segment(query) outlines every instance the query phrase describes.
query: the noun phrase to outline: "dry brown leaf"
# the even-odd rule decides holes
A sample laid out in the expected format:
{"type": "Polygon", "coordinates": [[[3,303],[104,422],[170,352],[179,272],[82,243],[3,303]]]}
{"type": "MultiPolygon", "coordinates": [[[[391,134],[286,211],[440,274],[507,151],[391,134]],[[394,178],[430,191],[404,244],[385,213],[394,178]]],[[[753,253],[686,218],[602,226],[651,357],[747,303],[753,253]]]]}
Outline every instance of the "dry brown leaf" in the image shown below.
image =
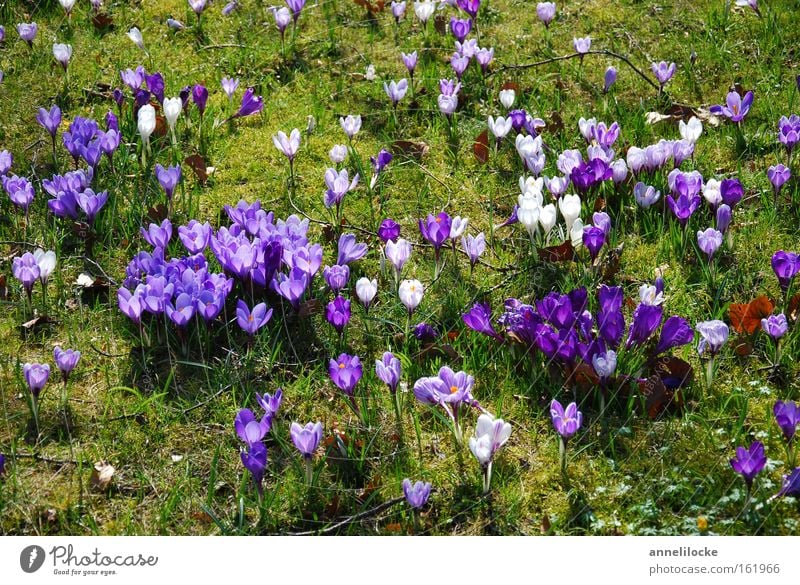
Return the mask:
{"type": "Polygon", "coordinates": [[[109,488],[116,469],[105,461],[100,461],[96,463],[95,462],[90,481],[92,486],[99,491],[105,491],[109,488]]]}

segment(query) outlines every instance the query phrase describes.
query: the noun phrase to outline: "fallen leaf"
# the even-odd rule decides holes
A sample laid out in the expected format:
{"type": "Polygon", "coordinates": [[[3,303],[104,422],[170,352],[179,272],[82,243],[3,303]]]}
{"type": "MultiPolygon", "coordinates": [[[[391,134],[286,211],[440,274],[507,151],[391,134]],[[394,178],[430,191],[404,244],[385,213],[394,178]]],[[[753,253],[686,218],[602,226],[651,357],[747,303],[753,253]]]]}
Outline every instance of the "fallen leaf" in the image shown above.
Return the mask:
{"type": "Polygon", "coordinates": [[[104,491],[108,489],[116,469],[105,461],[100,461],[95,463],[90,480],[92,486],[100,491],[104,491]]]}
{"type": "Polygon", "coordinates": [[[424,141],[397,140],[392,145],[392,152],[397,153],[401,153],[413,159],[419,160],[426,156],[429,151],[429,146],[424,141]]]}
{"type": "Polygon", "coordinates": [[[673,390],[688,385],[692,381],[694,373],[692,367],[688,362],[672,356],[663,356],[656,359],[651,365],[653,373],[659,376],[666,387],[673,390]]]}
{"type": "Polygon", "coordinates": [[[755,333],[761,326],[761,319],[771,315],[775,305],[766,296],[762,295],[749,303],[743,304],[736,304],[732,303],[729,307],[729,314],[731,325],[736,332],[741,334],[745,333],[749,335],[755,333]]]}
{"type": "Polygon", "coordinates": [[[208,180],[207,164],[204,158],[200,154],[195,154],[185,158],[185,164],[189,166],[194,172],[198,178],[199,181],[204,184],[208,180]]]}
{"type": "Polygon", "coordinates": [[[570,240],[568,240],[559,245],[542,248],[537,249],[538,255],[540,260],[551,263],[572,261],[574,257],[574,248],[570,240]]]}
{"type": "Polygon", "coordinates": [[[5,274],[0,274],[0,300],[7,300],[8,296],[7,282],[5,274]]]}
{"type": "Polygon", "coordinates": [[[477,136],[473,145],[473,152],[476,159],[483,164],[487,163],[489,156],[489,149],[488,130],[485,130],[477,136]]]}
{"type": "Polygon", "coordinates": [[[441,35],[445,35],[447,32],[447,25],[449,21],[447,17],[438,13],[435,17],[434,22],[435,30],[441,35]]]}
{"type": "Polygon", "coordinates": [[[92,17],[92,23],[95,28],[99,30],[109,29],[113,27],[114,22],[112,17],[105,13],[98,13],[92,17]]]}
{"type": "Polygon", "coordinates": [[[508,89],[514,90],[517,95],[521,94],[520,93],[520,88],[518,84],[515,82],[507,81],[505,82],[504,82],[501,88],[503,90],[510,90],[508,89]]]}
{"type": "Polygon", "coordinates": [[[168,210],[166,204],[160,203],[150,208],[147,212],[146,220],[152,223],[160,224],[163,220],[167,218],[168,214],[168,210]]]}
{"type": "Polygon", "coordinates": [[[24,329],[28,330],[32,330],[41,326],[51,324],[57,324],[59,321],[46,315],[40,315],[26,322],[21,325],[24,329]]]}
{"type": "Polygon", "coordinates": [[[321,302],[317,299],[312,299],[300,305],[298,316],[305,317],[317,314],[321,312],[321,302]]]}

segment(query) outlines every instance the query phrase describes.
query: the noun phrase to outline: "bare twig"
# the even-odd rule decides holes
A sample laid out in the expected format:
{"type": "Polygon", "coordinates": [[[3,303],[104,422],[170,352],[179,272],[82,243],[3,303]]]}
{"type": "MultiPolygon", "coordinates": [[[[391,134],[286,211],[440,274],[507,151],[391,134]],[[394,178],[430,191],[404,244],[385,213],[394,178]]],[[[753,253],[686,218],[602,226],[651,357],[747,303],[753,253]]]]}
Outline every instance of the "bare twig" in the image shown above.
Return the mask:
{"type": "Polygon", "coordinates": [[[72,465],[77,465],[80,463],[86,465],[90,464],[86,461],[79,462],[79,461],[72,459],[66,459],[64,460],[51,458],[32,453],[14,453],[13,457],[18,458],[33,459],[37,461],[54,464],[65,465],[71,464],[72,465]]]}
{"type": "Polygon", "coordinates": [[[118,286],[118,283],[112,277],[108,275],[105,271],[98,263],[86,256],[82,256],[82,259],[96,268],[107,281],[114,286],[118,286]]]}
{"type": "Polygon", "coordinates": [[[246,45],[234,43],[226,43],[224,44],[218,44],[210,45],[199,47],[199,50],[204,50],[224,48],[248,48],[248,46],[246,45]]]}
{"type": "Polygon", "coordinates": [[[184,415],[194,410],[202,407],[208,404],[213,401],[223,393],[232,387],[232,384],[229,384],[219,389],[219,390],[214,394],[206,400],[196,404],[182,411],[184,415]]]}
{"type": "Polygon", "coordinates": [[[334,524],[323,529],[297,533],[288,533],[287,536],[303,536],[322,535],[334,533],[339,529],[343,527],[370,517],[380,513],[388,509],[405,500],[405,497],[397,497],[380,504],[375,507],[345,518],[334,524]]]}
{"type": "Polygon", "coordinates": [[[546,65],[552,63],[577,58],[581,58],[586,55],[602,55],[612,57],[621,61],[627,65],[640,77],[656,90],[660,89],[660,86],[630,61],[627,57],[607,49],[600,50],[591,50],[585,53],[574,53],[525,64],[505,65],[487,74],[487,77],[505,71],[510,70],[534,68],[546,65]]]}

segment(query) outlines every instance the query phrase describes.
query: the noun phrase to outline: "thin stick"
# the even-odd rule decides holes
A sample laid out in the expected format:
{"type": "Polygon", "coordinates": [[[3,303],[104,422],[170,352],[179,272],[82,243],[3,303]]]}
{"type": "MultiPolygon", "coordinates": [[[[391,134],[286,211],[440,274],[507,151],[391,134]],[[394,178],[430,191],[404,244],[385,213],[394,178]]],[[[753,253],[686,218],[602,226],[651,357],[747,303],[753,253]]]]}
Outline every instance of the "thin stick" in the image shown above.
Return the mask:
{"type": "Polygon", "coordinates": [[[405,500],[405,496],[400,496],[387,501],[375,507],[348,517],[326,528],[318,530],[296,533],[287,533],[288,536],[305,536],[330,534],[342,527],[375,515],[405,500]]]}

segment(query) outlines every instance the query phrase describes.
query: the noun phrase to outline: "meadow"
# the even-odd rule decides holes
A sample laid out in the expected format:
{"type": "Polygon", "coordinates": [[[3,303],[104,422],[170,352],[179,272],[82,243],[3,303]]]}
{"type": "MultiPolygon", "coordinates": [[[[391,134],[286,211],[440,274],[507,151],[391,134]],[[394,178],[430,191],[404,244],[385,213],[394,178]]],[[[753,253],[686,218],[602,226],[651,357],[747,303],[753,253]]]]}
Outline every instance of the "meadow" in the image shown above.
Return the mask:
{"type": "Polygon", "coordinates": [[[800,142],[799,2],[603,0],[541,3],[512,0],[459,0],[452,2],[193,0],[20,0],[0,5],[0,533],[12,535],[193,535],[320,534],[343,535],[788,535],[800,532],[800,470],[797,463],[800,286],[800,192],[795,144],[800,142]]]}

